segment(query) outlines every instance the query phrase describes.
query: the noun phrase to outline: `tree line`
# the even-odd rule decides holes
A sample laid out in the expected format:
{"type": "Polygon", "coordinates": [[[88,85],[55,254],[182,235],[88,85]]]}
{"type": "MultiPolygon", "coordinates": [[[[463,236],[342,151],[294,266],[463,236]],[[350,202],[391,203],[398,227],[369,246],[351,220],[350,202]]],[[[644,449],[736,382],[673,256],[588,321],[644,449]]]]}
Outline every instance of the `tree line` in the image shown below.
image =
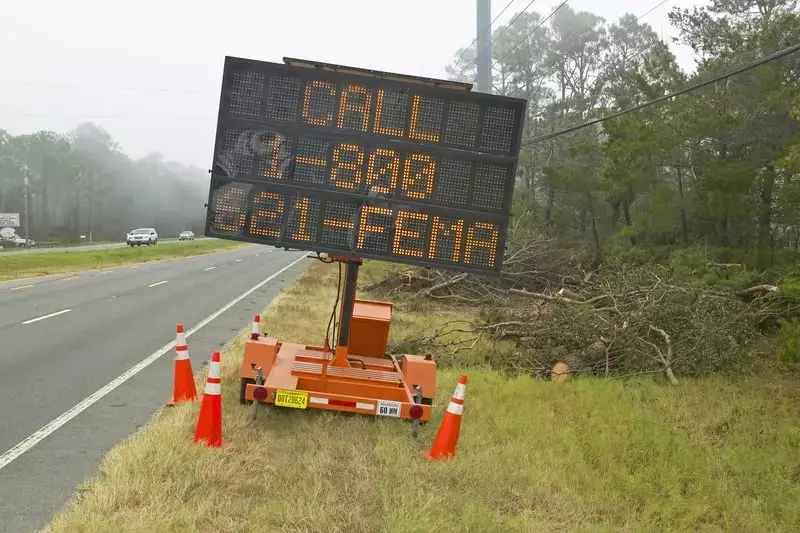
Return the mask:
{"type": "MultiPolygon", "coordinates": [[[[673,53],[648,25],[630,13],[611,23],[592,13],[563,6],[548,19],[535,11],[518,14],[511,25],[495,28],[492,43],[494,92],[528,99],[524,144],[518,168],[514,212],[558,238],[585,238],[599,264],[609,249],[625,253],[667,254],[674,248],[700,244],[723,260],[740,262],[763,268],[800,257],[800,53],[793,54],[657,105],[564,135],[532,144],[531,139],[652,100],[797,43],[800,38],[800,18],[795,0],[713,0],[708,6],[673,10],[668,18],[680,32],[679,42],[690,46],[696,57],[696,72],[682,71],[673,53]]],[[[475,48],[458,50],[455,62],[447,67],[451,79],[475,82],[475,48]]]]}
{"type": "Polygon", "coordinates": [[[208,181],[206,171],[164,160],[161,155],[154,153],[135,161],[124,154],[109,133],[93,123],[85,123],[66,134],[42,131],[27,135],[13,136],[0,128],[0,212],[17,212],[23,220],[25,196],[24,173],[29,177],[29,235],[36,241],[77,242],[82,235],[97,240],[121,241],[127,232],[138,227],[155,227],[161,237],[177,236],[180,231],[189,230],[201,235],[204,227],[208,181]]]}

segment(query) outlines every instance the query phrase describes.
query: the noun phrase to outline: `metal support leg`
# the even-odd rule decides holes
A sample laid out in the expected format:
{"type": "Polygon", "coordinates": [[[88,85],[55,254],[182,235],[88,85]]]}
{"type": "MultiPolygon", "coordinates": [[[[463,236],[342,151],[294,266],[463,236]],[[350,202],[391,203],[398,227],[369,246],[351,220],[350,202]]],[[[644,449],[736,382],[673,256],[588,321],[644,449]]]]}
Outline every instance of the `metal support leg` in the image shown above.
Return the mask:
{"type": "MultiPolygon", "coordinates": [[[[418,434],[420,426],[420,419],[412,419],[412,438],[416,440],[418,438],[418,434]]],[[[420,404],[422,403],[422,390],[420,386],[416,384],[414,397],[415,403],[420,404]]]]}
{"type": "MultiPolygon", "coordinates": [[[[255,382],[256,386],[261,386],[264,384],[265,380],[262,367],[256,367],[255,363],[251,363],[251,368],[253,368],[256,372],[255,382]]],[[[253,400],[252,418],[254,421],[257,417],[259,406],[261,402],[253,400]]]]}

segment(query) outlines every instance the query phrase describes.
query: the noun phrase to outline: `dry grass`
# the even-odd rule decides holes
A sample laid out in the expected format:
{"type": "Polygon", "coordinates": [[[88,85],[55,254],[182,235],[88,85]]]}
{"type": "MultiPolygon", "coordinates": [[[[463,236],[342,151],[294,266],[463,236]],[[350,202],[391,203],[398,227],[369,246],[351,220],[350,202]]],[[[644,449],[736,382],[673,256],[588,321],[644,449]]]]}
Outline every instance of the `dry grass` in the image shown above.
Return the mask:
{"type": "MultiPolygon", "coordinates": [[[[638,531],[797,531],[800,527],[800,385],[783,377],[732,382],[722,379],[686,380],[676,389],[650,379],[618,382],[584,379],[565,383],[537,382],[525,377],[510,379],[487,369],[470,368],[464,423],[456,461],[429,464],[416,453],[431,442],[459,369],[442,370],[433,422],[423,428],[419,442],[412,441],[408,424],[394,420],[264,408],[254,422],[251,408],[238,405],[238,367],[243,335],[223,355],[224,436],[232,445],[222,451],[189,444],[200,402],[160,412],[152,423],[112,450],[101,465],[99,474],[48,528],[58,532],[181,531],[381,532],[638,531]]],[[[314,265],[266,311],[265,322],[271,334],[315,344],[321,340],[334,293],[326,282],[335,266],[314,265]]],[[[419,334],[415,329],[449,319],[431,311],[405,316],[415,302],[405,302],[395,335],[419,334]]],[[[367,278],[385,266],[369,265],[367,278]]]]}
{"type": "Polygon", "coordinates": [[[25,254],[0,256],[0,281],[53,274],[108,267],[181,257],[185,257],[210,253],[218,250],[229,249],[247,245],[241,242],[214,239],[208,240],[164,243],[154,246],[128,247],[104,250],[76,251],[25,254]]]}

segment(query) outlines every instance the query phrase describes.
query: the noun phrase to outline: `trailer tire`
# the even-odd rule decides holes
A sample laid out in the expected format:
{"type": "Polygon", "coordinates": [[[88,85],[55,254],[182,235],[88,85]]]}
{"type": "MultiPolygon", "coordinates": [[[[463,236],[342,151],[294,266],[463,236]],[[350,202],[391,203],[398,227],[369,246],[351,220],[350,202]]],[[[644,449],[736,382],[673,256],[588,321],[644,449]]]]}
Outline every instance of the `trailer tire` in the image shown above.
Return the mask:
{"type": "Polygon", "coordinates": [[[247,384],[255,384],[255,379],[251,378],[241,378],[239,403],[243,405],[249,405],[254,403],[245,399],[245,395],[247,384]]]}

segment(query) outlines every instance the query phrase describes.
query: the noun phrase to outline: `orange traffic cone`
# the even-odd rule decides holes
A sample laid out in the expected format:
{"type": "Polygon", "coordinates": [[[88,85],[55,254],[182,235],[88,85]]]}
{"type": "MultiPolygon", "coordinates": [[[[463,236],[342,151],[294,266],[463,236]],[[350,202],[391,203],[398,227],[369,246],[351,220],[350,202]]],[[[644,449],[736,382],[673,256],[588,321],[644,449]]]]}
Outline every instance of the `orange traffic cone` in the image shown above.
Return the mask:
{"type": "Polygon", "coordinates": [[[167,403],[168,406],[173,406],[178,403],[184,401],[193,401],[197,399],[197,395],[195,381],[188,349],[185,338],[184,328],[182,324],[177,324],[176,343],[176,352],[174,370],[173,396],[167,403]]]}
{"type": "Polygon", "coordinates": [[[222,438],[222,413],[220,367],[220,352],[214,352],[209,366],[208,375],[194,437],[194,443],[202,442],[211,447],[221,447],[225,444],[222,438]]]}
{"type": "Polygon", "coordinates": [[[442,422],[436,437],[430,450],[422,451],[421,455],[426,458],[432,460],[436,460],[447,459],[456,455],[455,454],[458,442],[462,418],[465,393],[465,387],[467,379],[467,375],[461,375],[442,422]]]}
{"type": "Polygon", "coordinates": [[[255,315],[251,327],[251,340],[258,340],[260,336],[260,315],[255,315]]]}

